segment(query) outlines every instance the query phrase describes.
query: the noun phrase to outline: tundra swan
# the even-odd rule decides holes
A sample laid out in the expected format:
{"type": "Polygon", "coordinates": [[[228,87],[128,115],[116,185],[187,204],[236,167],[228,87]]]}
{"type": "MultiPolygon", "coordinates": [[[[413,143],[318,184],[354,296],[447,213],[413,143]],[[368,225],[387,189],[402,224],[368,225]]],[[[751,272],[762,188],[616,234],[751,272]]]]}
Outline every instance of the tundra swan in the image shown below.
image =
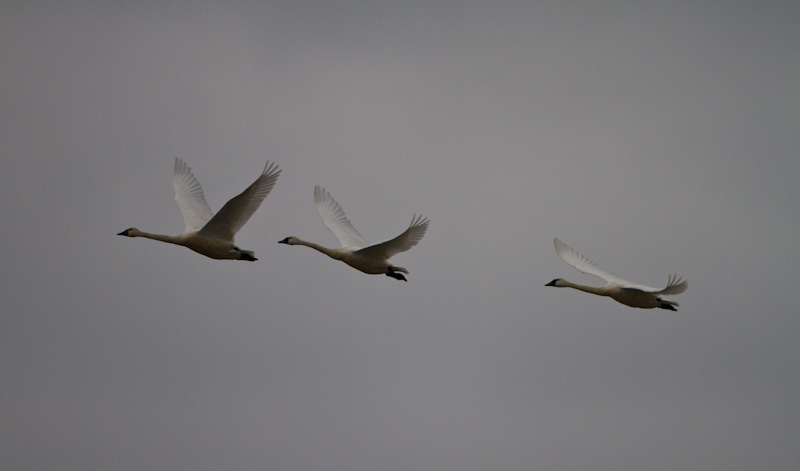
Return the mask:
{"type": "Polygon", "coordinates": [[[182,234],[175,236],[147,233],[132,227],[118,234],[129,237],[143,237],[183,246],[213,259],[224,259],[253,261],[257,260],[252,251],[243,250],[234,245],[234,236],[256,211],[273,188],[281,171],[276,164],[267,162],[259,178],[240,194],[228,201],[215,215],[206,202],[201,186],[192,173],[190,167],[183,161],[176,157],[174,162],[173,183],[175,194],[175,200],[183,216],[186,229],[182,234]]]}
{"type": "Polygon", "coordinates": [[[338,248],[329,248],[291,236],[278,242],[290,245],[303,245],[312,248],[367,274],[382,274],[400,280],[407,281],[402,273],[409,274],[407,269],[390,264],[387,260],[395,254],[409,250],[421,240],[429,226],[429,219],[414,215],[408,228],[401,234],[393,239],[378,244],[370,245],[358,232],[347,218],[343,210],[327,191],[319,186],[315,186],[314,192],[315,206],[326,227],[337,237],[342,247],[338,248]]]}
{"type": "Polygon", "coordinates": [[[669,275],[667,287],[660,289],[631,283],[602,268],[555,237],[554,243],[557,254],[565,262],[582,272],[602,278],[608,283],[604,286],[598,287],[586,286],[572,283],[561,278],[555,279],[544,286],[567,287],[598,295],[610,297],[618,302],[631,307],[647,309],[652,308],[658,308],[676,311],[677,302],[666,300],[660,296],[665,295],[680,294],[688,288],[688,283],[675,275],[669,275]]]}

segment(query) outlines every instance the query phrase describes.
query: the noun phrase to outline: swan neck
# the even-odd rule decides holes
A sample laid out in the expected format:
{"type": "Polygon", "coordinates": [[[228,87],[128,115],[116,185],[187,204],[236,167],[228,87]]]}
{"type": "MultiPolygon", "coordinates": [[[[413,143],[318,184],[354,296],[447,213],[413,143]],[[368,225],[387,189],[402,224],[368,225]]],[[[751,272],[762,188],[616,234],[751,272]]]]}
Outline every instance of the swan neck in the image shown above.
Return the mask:
{"type": "Polygon", "coordinates": [[[341,258],[337,255],[335,250],[315,243],[299,239],[297,239],[297,244],[306,246],[316,250],[327,255],[332,258],[338,259],[341,258]]]}
{"type": "Polygon", "coordinates": [[[133,235],[137,237],[142,237],[160,241],[174,244],[179,245],[184,245],[184,239],[179,236],[173,236],[153,233],[149,233],[141,231],[136,231],[133,235]]]}
{"type": "Polygon", "coordinates": [[[589,293],[604,296],[608,296],[608,294],[604,288],[605,287],[597,287],[582,285],[570,282],[564,279],[563,282],[564,286],[568,287],[589,293]]]}

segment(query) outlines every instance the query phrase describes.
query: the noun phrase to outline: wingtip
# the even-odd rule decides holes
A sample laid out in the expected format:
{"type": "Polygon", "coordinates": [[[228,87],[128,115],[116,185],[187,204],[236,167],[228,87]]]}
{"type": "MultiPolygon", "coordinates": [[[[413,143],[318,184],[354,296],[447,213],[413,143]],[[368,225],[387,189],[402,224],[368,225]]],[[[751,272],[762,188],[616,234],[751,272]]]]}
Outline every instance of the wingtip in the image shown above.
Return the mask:
{"type": "Polygon", "coordinates": [[[668,279],[668,283],[666,289],[671,289],[672,294],[679,294],[685,292],[688,288],[688,280],[686,280],[676,274],[670,274],[668,279]]]}
{"type": "Polygon", "coordinates": [[[429,226],[430,222],[430,220],[426,217],[424,217],[421,213],[418,217],[415,212],[412,216],[412,219],[410,224],[409,227],[424,226],[429,226]]]}
{"type": "Polygon", "coordinates": [[[267,160],[263,171],[262,172],[262,176],[269,175],[277,177],[282,171],[277,163],[267,160]]]}
{"type": "Polygon", "coordinates": [[[174,175],[192,174],[192,170],[190,166],[186,162],[180,158],[176,156],[174,159],[174,164],[173,171],[174,175]]]}
{"type": "Polygon", "coordinates": [[[565,252],[567,252],[571,250],[569,246],[559,239],[554,237],[553,241],[554,245],[556,251],[559,256],[565,252]]]}
{"type": "Polygon", "coordinates": [[[314,188],[314,197],[315,203],[318,203],[326,199],[328,193],[323,187],[319,185],[315,185],[314,188]]]}

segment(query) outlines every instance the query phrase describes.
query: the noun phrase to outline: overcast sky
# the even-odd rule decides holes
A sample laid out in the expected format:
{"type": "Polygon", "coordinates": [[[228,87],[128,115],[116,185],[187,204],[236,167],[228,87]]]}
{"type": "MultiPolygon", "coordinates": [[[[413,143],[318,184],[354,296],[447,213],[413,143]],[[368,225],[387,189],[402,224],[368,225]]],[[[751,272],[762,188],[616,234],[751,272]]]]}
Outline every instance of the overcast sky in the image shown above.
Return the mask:
{"type": "Polygon", "coordinates": [[[0,6],[0,209],[3,220],[0,273],[0,468],[7,470],[398,470],[795,470],[800,464],[800,316],[796,297],[800,280],[800,6],[795,2],[578,2],[332,2],[25,2],[0,6]],[[211,260],[182,247],[114,235],[131,226],[150,232],[179,234],[184,224],[173,199],[172,166],[176,155],[191,165],[214,211],[251,183],[269,159],[284,169],[273,191],[236,239],[260,259],[254,263],[211,260]],[[430,229],[420,244],[392,261],[410,270],[407,283],[361,273],[310,249],[277,244],[290,234],[329,246],[337,245],[313,209],[313,187],[327,188],[367,240],[381,242],[402,232],[416,212],[431,218],[430,229]],[[662,287],[672,272],[690,281],[677,312],[633,309],[586,293],[543,286],[555,277],[597,286],[603,282],[563,264],[552,248],[556,236],[609,270],[633,282],[662,287]]]}

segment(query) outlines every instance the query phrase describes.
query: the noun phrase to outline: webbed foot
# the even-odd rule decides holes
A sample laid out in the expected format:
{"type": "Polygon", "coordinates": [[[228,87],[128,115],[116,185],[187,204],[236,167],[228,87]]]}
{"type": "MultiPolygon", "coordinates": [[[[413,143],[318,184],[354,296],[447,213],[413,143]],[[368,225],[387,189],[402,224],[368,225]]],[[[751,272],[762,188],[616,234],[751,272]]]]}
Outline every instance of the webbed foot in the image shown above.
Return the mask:
{"type": "Polygon", "coordinates": [[[394,278],[398,280],[406,281],[407,283],[407,279],[400,273],[394,272],[385,273],[387,274],[385,275],[394,278]]]}

